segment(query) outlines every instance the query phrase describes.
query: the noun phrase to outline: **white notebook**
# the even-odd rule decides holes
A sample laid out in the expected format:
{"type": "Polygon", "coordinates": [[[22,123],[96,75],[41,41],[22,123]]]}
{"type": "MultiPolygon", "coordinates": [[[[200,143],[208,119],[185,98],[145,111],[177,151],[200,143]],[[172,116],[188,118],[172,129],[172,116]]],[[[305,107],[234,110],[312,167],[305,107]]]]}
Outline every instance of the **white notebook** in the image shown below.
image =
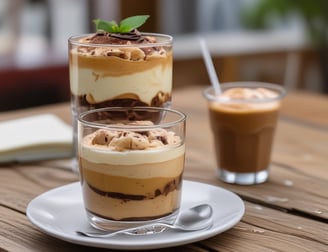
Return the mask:
{"type": "Polygon", "coordinates": [[[26,162],[51,159],[64,158],[72,157],[72,128],[58,117],[51,114],[42,114],[13,120],[0,122],[0,163],[21,162],[26,162]]]}

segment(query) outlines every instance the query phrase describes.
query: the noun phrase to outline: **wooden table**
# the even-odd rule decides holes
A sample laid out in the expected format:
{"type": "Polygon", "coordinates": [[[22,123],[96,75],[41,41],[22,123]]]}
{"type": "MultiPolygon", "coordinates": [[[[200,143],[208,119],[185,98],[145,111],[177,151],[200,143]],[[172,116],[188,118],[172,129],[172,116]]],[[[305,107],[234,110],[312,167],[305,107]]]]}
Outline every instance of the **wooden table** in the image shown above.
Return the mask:
{"type": "MultiPolygon", "coordinates": [[[[245,215],[239,223],[230,230],[203,241],[179,247],[159,250],[162,251],[308,251],[328,251],[328,245],[328,97],[318,95],[302,93],[290,93],[284,101],[275,141],[270,179],[267,183],[251,186],[242,186],[226,184],[216,179],[215,161],[211,133],[209,128],[206,104],[201,94],[201,87],[192,87],[185,89],[175,90],[173,100],[174,108],[184,111],[188,115],[187,126],[187,143],[186,164],[184,178],[190,180],[198,181],[222,187],[237,193],[244,201],[246,209],[245,215]]],[[[89,251],[90,247],[76,245],[56,239],[41,232],[29,222],[25,214],[27,205],[36,196],[50,189],[79,180],[77,175],[70,171],[70,160],[58,160],[32,163],[28,164],[12,164],[0,168],[0,251],[89,251]]],[[[48,112],[52,112],[62,117],[65,121],[70,122],[70,107],[67,103],[18,111],[0,113],[0,121],[14,118],[48,112]]],[[[91,251],[105,251],[95,248],[91,251]]]]}

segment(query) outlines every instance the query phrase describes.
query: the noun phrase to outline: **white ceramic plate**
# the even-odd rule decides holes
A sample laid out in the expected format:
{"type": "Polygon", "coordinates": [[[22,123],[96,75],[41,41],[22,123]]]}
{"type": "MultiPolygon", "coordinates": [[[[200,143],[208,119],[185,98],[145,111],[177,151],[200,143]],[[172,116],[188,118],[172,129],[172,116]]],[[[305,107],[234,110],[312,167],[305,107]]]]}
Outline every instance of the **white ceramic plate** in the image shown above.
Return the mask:
{"type": "Polygon", "coordinates": [[[27,216],[31,222],[35,225],[42,231],[52,236],[72,243],[96,247],[127,250],[135,250],[160,248],[176,246],[195,242],[206,239],[225,231],[229,229],[239,222],[243,215],[245,210],[243,201],[235,194],[222,188],[202,183],[184,180],[183,185],[182,201],[181,210],[203,203],[207,203],[212,205],[214,213],[214,223],[212,227],[206,230],[191,232],[183,232],[167,230],[166,232],[151,235],[151,239],[146,235],[119,235],[109,238],[90,238],[77,235],[74,230],[88,230],[92,229],[87,221],[82,199],[80,184],[77,182],[53,189],[40,195],[31,201],[27,208],[27,216]]]}

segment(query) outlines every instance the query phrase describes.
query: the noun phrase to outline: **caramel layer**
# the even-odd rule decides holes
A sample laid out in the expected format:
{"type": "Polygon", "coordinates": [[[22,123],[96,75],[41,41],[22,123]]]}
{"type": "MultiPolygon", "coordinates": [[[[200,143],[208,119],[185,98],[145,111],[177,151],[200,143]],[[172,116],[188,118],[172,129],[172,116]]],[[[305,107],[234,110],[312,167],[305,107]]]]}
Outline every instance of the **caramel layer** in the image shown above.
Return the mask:
{"type": "Polygon", "coordinates": [[[153,163],[134,165],[129,165],[128,168],[135,167],[135,171],[141,170],[145,171],[154,169],[160,171],[158,176],[154,177],[136,177],[126,173],[124,168],[128,166],[121,165],[123,166],[114,165],[113,167],[122,169],[122,176],[106,174],[105,172],[98,172],[87,168],[91,166],[99,171],[103,170],[105,171],[110,169],[111,165],[107,164],[95,164],[83,159],[80,160],[80,171],[82,183],[86,183],[100,192],[106,192],[104,193],[112,192],[129,195],[141,195],[147,198],[153,198],[161,194],[167,194],[168,191],[172,190],[179,189],[181,185],[181,179],[183,171],[184,161],[184,156],[177,157],[179,158],[159,163],[153,163]],[[164,168],[168,166],[177,168],[174,170],[175,174],[165,174],[166,169],[164,168]]]}
{"type": "Polygon", "coordinates": [[[81,69],[91,69],[95,74],[99,75],[103,78],[109,76],[120,76],[129,75],[140,72],[160,66],[164,69],[172,66],[172,62],[173,58],[172,52],[168,52],[166,56],[160,56],[148,57],[143,60],[137,61],[133,61],[127,60],[114,56],[99,56],[81,55],[75,52],[71,51],[69,57],[70,67],[77,67],[81,69]]]}

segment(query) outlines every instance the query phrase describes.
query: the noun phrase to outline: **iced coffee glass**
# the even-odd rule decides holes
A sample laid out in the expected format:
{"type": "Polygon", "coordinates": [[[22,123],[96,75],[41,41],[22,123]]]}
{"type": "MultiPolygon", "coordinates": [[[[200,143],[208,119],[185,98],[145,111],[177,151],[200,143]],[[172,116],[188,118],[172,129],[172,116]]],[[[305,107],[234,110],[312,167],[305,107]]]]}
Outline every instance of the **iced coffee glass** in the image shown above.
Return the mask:
{"type": "Polygon", "coordinates": [[[70,77],[71,105],[73,117],[73,131],[74,135],[73,144],[76,154],[76,143],[77,119],[80,113],[88,110],[109,107],[151,106],[156,107],[169,107],[171,102],[172,82],[172,37],[167,35],[160,34],[138,33],[131,35],[118,34],[116,35],[99,32],[92,34],[88,34],[71,37],[68,42],[69,46],[69,65],[70,77]]]}
{"type": "Polygon", "coordinates": [[[238,82],[222,84],[222,94],[217,95],[212,87],[210,87],[204,90],[204,95],[208,102],[210,123],[214,139],[218,171],[218,177],[225,182],[229,183],[244,184],[256,184],[265,182],[268,178],[271,159],[271,154],[275,131],[277,123],[281,100],[286,94],[285,89],[278,85],[254,82],[238,82]]]}
{"type": "Polygon", "coordinates": [[[78,121],[78,153],[81,185],[85,209],[89,223],[96,228],[104,230],[115,230],[149,223],[155,220],[174,222],[180,207],[185,151],[185,115],[178,111],[166,108],[150,107],[112,107],[103,109],[91,110],[81,114],[78,121]]]}

